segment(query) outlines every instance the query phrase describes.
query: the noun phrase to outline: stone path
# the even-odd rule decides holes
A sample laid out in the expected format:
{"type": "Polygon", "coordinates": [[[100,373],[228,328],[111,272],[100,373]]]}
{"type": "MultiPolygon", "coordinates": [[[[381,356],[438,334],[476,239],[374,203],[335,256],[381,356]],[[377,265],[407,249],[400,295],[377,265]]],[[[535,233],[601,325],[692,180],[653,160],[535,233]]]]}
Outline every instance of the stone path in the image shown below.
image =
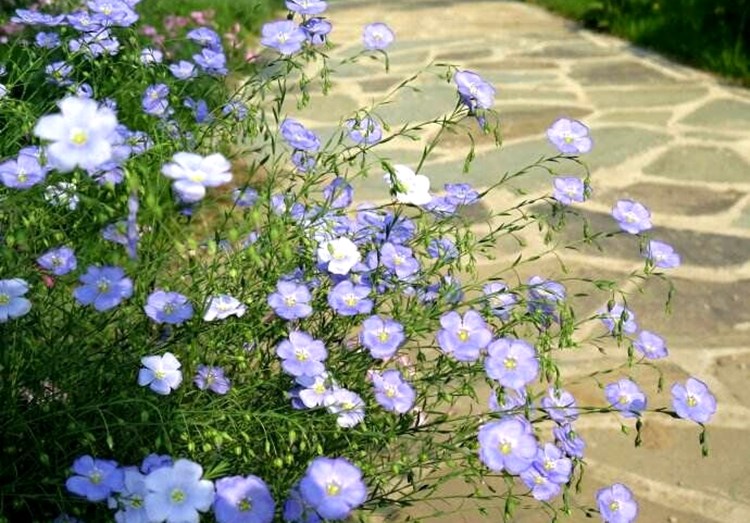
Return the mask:
{"type": "MultiPolygon", "coordinates": [[[[641,522],[697,523],[701,522],[750,523],[750,206],[750,91],[727,86],[709,75],[673,63],[612,37],[591,33],[538,8],[517,2],[425,0],[332,0],[328,13],[335,24],[334,41],[352,43],[335,49],[333,56],[346,56],[359,49],[359,35],[364,24],[383,20],[396,30],[397,41],[390,50],[391,71],[386,75],[381,64],[367,60],[339,69],[331,97],[312,102],[311,109],[296,114],[324,134],[356,108],[369,106],[402,80],[432,60],[450,62],[475,71],[495,83],[505,142],[500,151],[477,135],[477,158],[469,175],[460,175],[469,140],[457,134],[448,137],[421,171],[432,178],[433,187],[464,178],[478,187],[491,185],[503,172],[517,169],[553,151],[542,133],[557,116],[579,118],[591,126],[596,149],[586,159],[593,172],[594,198],[580,208],[595,225],[611,231],[610,206],[620,197],[633,197],[652,209],[655,237],[673,244],[683,256],[683,266],[671,272],[678,292],[671,316],[665,317],[658,285],[649,285],[651,293],[630,297],[641,327],[660,333],[669,341],[670,357],[664,366],[667,384],[695,373],[710,385],[721,405],[711,424],[711,456],[701,459],[695,425],[648,416],[642,449],[633,449],[632,436],[618,437],[619,425],[615,417],[586,421],[580,429],[588,443],[587,489],[578,499],[591,505],[597,487],[620,479],[632,487],[641,505],[641,522]]],[[[591,249],[565,255],[572,274],[598,274],[623,282],[629,272],[643,265],[635,243],[618,236],[601,254],[591,249]]],[[[421,93],[405,93],[402,100],[379,111],[391,123],[433,118],[455,104],[455,87],[429,75],[419,83],[421,93]]],[[[593,351],[571,356],[565,372],[581,375],[606,363],[608,357],[593,351]]],[[[382,152],[397,161],[416,166],[423,143],[403,141],[382,152]]],[[[364,199],[383,198],[382,180],[375,175],[359,189],[364,199]]],[[[530,192],[548,191],[549,176],[531,176],[521,184],[530,192]]],[[[500,521],[499,512],[484,518],[469,512],[436,521],[500,521]]],[[[487,275],[517,253],[500,250],[496,261],[487,261],[482,269],[487,275]]],[[[510,193],[499,191],[484,206],[506,206],[510,193]]],[[[544,521],[538,514],[521,512],[517,522],[544,521]]],[[[550,264],[534,271],[553,277],[559,266],[550,264]]],[[[587,384],[577,392],[584,398],[601,392],[587,384]]],[[[668,392],[654,403],[667,405],[668,392]]],[[[592,312],[604,302],[590,302],[592,312]]],[[[568,521],[589,521],[579,515],[568,521]]]]}

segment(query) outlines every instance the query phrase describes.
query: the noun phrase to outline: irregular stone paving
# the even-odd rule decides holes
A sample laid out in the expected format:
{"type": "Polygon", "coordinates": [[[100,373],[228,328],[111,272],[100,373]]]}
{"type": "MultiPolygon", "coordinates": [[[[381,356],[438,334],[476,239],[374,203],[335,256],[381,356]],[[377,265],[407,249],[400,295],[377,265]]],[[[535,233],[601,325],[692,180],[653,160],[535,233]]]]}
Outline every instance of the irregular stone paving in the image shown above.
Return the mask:
{"type": "MultiPolygon", "coordinates": [[[[585,158],[593,173],[593,198],[580,209],[597,228],[615,230],[608,214],[616,198],[633,197],[652,209],[655,237],[673,244],[683,256],[684,265],[672,272],[677,292],[671,316],[664,316],[664,286],[647,284],[648,293],[640,294],[626,275],[642,266],[636,239],[619,236],[605,243],[603,253],[590,248],[564,254],[571,274],[612,278],[625,286],[641,327],[661,333],[669,341],[670,357],[664,365],[666,387],[694,373],[708,383],[721,405],[710,426],[711,457],[700,458],[696,425],[647,415],[643,447],[634,449],[632,436],[621,436],[615,415],[579,421],[580,429],[588,443],[586,488],[576,499],[591,507],[596,488],[619,480],[629,484],[640,502],[642,522],[696,523],[701,522],[750,523],[750,219],[750,91],[725,85],[710,75],[677,65],[618,39],[589,32],[539,8],[518,2],[425,0],[342,0],[330,2],[329,14],[335,25],[332,41],[345,43],[332,52],[333,59],[358,52],[362,26],[373,21],[388,22],[398,37],[389,52],[391,69],[387,74],[382,63],[367,59],[338,68],[331,97],[313,100],[310,109],[293,113],[326,135],[354,110],[376,103],[394,86],[431,61],[452,63],[478,72],[495,84],[504,138],[501,150],[474,130],[477,157],[470,174],[460,175],[469,142],[463,134],[448,135],[422,170],[436,187],[462,178],[479,187],[491,185],[503,172],[512,171],[554,151],[544,138],[544,129],[559,115],[581,119],[591,126],[596,148],[585,158]]],[[[376,111],[393,124],[430,119],[452,109],[457,98],[452,84],[429,74],[418,82],[420,92],[403,91],[398,101],[376,111]]],[[[604,356],[594,349],[573,354],[564,363],[566,375],[576,376],[622,362],[622,353],[604,356]]],[[[415,166],[425,142],[401,141],[380,151],[393,160],[415,166]]],[[[480,273],[491,275],[517,255],[518,248],[502,242],[494,259],[483,263],[480,273]]],[[[434,520],[446,522],[501,521],[500,508],[483,517],[467,509],[434,520]]],[[[359,185],[361,199],[383,199],[383,177],[373,176],[359,185]]],[[[534,174],[515,185],[534,194],[549,191],[550,177],[534,174]]],[[[601,391],[584,380],[577,390],[580,403],[601,403],[601,391]]],[[[534,273],[561,277],[559,263],[549,262],[519,271],[522,278],[534,273]]],[[[484,202],[485,208],[507,208],[512,193],[500,190],[484,202]]],[[[527,523],[547,520],[537,511],[521,511],[515,521],[527,523]]],[[[605,294],[582,301],[591,314],[606,303],[605,294]]],[[[413,516],[446,507],[438,503],[408,511],[413,516]]],[[[653,396],[651,406],[667,406],[669,393],[653,396]]],[[[656,377],[643,373],[640,381],[654,390],[656,377]]],[[[590,521],[577,512],[567,521],[590,521]]],[[[567,229],[574,238],[580,229],[571,224],[567,229]]],[[[541,246],[531,235],[529,249],[541,246]]],[[[447,486],[461,492],[461,485],[447,486]]]]}

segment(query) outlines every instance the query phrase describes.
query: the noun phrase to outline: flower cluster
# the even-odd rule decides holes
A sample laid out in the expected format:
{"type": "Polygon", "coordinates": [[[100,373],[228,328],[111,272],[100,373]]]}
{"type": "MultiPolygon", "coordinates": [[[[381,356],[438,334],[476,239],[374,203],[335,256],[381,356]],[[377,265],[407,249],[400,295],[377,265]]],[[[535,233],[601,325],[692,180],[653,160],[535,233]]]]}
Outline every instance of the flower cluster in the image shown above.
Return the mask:
{"type": "MultiPolygon", "coordinates": [[[[639,427],[643,416],[664,413],[705,425],[717,410],[709,385],[694,377],[671,386],[672,409],[657,409],[627,368],[667,357],[667,341],[639,324],[649,319],[631,309],[624,291],[605,296],[607,305],[586,319],[574,312],[577,293],[550,274],[520,278],[515,266],[527,262],[520,251],[512,269],[480,280],[475,260],[505,235],[514,235],[533,223],[552,236],[556,218],[571,213],[593,195],[589,179],[557,171],[593,148],[592,132],[584,123],[561,117],[546,133],[559,154],[541,162],[552,176],[546,195],[491,214],[492,230],[481,238],[466,218],[489,192],[462,181],[433,185],[425,158],[394,165],[381,146],[398,138],[475,119],[483,132],[492,132],[496,87],[475,71],[440,66],[441,75],[456,85],[453,114],[394,130],[379,114],[379,104],[342,116],[339,126],[326,134],[295,115],[284,100],[295,93],[287,84],[296,75],[302,104],[308,97],[307,61],[325,60],[331,26],[324,0],[287,0],[288,18],[263,25],[260,45],[270,48],[238,89],[227,78],[231,64],[208,13],[168,19],[166,40],[150,25],[139,29],[154,42],[143,49],[135,35],[137,0],[90,0],[78,11],[55,15],[37,10],[18,10],[14,18],[33,37],[16,49],[0,113],[6,119],[27,113],[18,133],[0,137],[0,233],[0,321],[9,386],[0,387],[2,411],[20,430],[5,447],[27,485],[39,480],[39,499],[51,499],[48,486],[64,484],[74,498],[46,501],[32,519],[49,520],[59,505],[128,523],[197,521],[207,512],[218,522],[332,522],[441,484],[441,461],[452,460],[471,483],[489,471],[515,477],[529,489],[523,495],[552,507],[584,471],[585,442],[576,425],[581,417],[603,410],[639,427]],[[628,360],[601,388],[599,407],[582,405],[557,364],[558,352],[583,345],[571,334],[583,324],[591,325],[628,360]],[[493,385],[488,408],[463,416],[453,416],[482,381],[493,385]],[[142,456],[145,448],[175,456],[151,454],[137,467],[93,457],[106,444],[114,456],[142,456]],[[71,474],[49,477],[49,462],[68,462],[71,447],[77,451],[71,474]],[[377,204],[360,201],[359,185],[369,175],[377,204]],[[551,209],[549,218],[525,207],[541,201],[551,209]],[[25,78],[22,60],[40,70],[25,78]],[[40,80],[44,93],[30,88],[40,80]]],[[[639,278],[681,265],[675,248],[649,236],[652,215],[642,203],[620,199],[611,212],[624,238],[637,237],[645,262],[639,278]]],[[[637,493],[618,483],[600,490],[594,501],[604,522],[629,523],[638,515],[637,493]]],[[[364,27],[355,57],[379,60],[396,41],[391,27],[376,21],[364,27]]],[[[11,484],[8,497],[26,494],[11,484]]],[[[327,61],[320,76],[327,86],[327,61]]]]}
{"type": "MultiPolygon", "coordinates": [[[[199,520],[201,513],[212,512],[218,523],[233,523],[244,521],[258,523],[270,523],[274,520],[276,503],[267,484],[260,478],[254,475],[222,477],[214,482],[204,479],[203,466],[184,458],[174,459],[170,456],[151,454],[145,458],[139,466],[122,466],[111,460],[99,459],[86,455],[77,458],[71,467],[73,474],[65,481],[68,492],[94,503],[105,502],[114,513],[115,521],[123,523],[180,523],[199,520]]],[[[367,493],[360,469],[344,458],[317,458],[311,462],[304,475],[292,489],[284,506],[284,522],[307,521],[316,516],[330,520],[343,520],[366,500],[367,493]],[[300,519],[304,511],[306,519],[300,519]]]]}

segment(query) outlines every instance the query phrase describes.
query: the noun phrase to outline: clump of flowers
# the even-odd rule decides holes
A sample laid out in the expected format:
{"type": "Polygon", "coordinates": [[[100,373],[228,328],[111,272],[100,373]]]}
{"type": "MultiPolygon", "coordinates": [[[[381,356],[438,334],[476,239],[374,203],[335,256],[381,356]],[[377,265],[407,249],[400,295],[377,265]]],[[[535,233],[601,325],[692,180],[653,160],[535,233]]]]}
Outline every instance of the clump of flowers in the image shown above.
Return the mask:
{"type": "MultiPolygon", "coordinates": [[[[480,279],[475,262],[499,241],[529,228],[542,230],[545,249],[554,250],[557,231],[592,195],[590,177],[565,174],[593,145],[592,132],[584,123],[562,117],[546,131],[557,153],[529,167],[551,174],[544,194],[489,211],[491,228],[481,233],[466,217],[492,191],[462,182],[432,184],[428,156],[444,132],[468,123],[482,132],[494,133],[496,87],[477,72],[441,65],[432,69],[456,86],[456,103],[431,119],[394,129],[380,116],[381,103],[341,116],[341,124],[326,140],[283,101],[298,92],[300,104],[311,103],[308,68],[319,66],[324,88],[330,84],[327,2],[319,0],[287,0],[288,18],[264,25],[260,43],[268,50],[239,85],[227,79],[232,64],[222,42],[232,40],[208,25],[210,13],[169,18],[162,33],[141,23],[137,0],[95,0],[70,13],[18,10],[13,20],[21,29],[0,54],[5,85],[0,118],[14,123],[0,137],[0,268],[0,333],[3,343],[0,407],[7,466],[0,467],[0,518],[15,521],[67,520],[182,523],[208,517],[219,522],[338,522],[362,513],[404,508],[440,498],[440,486],[453,477],[464,478],[478,503],[504,501],[506,521],[524,498],[551,517],[576,511],[620,523],[636,519],[638,492],[618,483],[600,490],[594,499],[571,501],[585,470],[585,430],[575,427],[581,417],[611,412],[638,432],[652,416],[669,415],[700,424],[702,442],[717,405],[708,385],[694,376],[671,386],[672,405],[660,407],[658,392],[637,381],[633,368],[668,356],[667,340],[642,328],[624,290],[589,277],[539,273],[532,262],[542,255],[519,249],[510,268],[480,279]],[[598,405],[584,405],[559,364],[561,352],[595,347],[607,351],[622,364],[588,376],[602,388],[598,405]],[[423,157],[394,165],[380,146],[422,134],[429,140],[423,157]],[[566,286],[576,278],[606,305],[585,318],[576,312],[578,294],[566,286]],[[359,201],[361,181],[369,176],[381,191],[376,203],[359,201]],[[492,387],[489,400],[476,394],[483,383],[492,387]],[[578,337],[583,325],[595,334],[578,337]],[[138,34],[153,38],[144,48],[138,34]]],[[[633,276],[645,280],[681,265],[675,248],[649,236],[652,215],[642,203],[622,199],[613,205],[611,235],[637,236],[644,267],[633,276]]],[[[386,50],[398,44],[396,33],[382,21],[363,27],[361,49],[343,64],[367,57],[388,62],[386,50]]],[[[497,187],[523,175],[525,171],[504,176],[497,187]]]]}

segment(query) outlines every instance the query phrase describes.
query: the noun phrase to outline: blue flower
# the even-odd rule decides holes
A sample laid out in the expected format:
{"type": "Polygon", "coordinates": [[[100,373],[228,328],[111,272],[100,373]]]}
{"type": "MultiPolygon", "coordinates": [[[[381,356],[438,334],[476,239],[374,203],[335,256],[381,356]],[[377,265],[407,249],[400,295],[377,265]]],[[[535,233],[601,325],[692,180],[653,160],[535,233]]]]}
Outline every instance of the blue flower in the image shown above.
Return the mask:
{"type": "Polygon", "coordinates": [[[374,305],[372,300],[368,298],[372,289],[364,285],[356,285],[348,280],[344,280],[330,290],[328,296],[328,303],[333,310],[338,314],[344,316],[353,316],[359,314],[366,314],[370,313],[374,305]]]}
{"type": "Polygon", "coordinates": [[[631,523],[636,520],[638,513],[638,505],[631,491],[623,484],[617,483],[607,487],[603,488],[598,491],[596,495],[596,499],[600,514],[604,523],[631,523]]]}
{"type": "Polygon", "coordinates": [[[199,512],[207,512],[211,507],[215,497],[214,486],[212,482],[201,478],[204,472],[200,465],[186,459],[179,459],[171,466],[158,469],[150,473],[145,480],[145,485],[148,492],[145,499],[146,513],[150,521],[173,523],[198,522],[200,518],[199,512]]]}
{"type": "Polygon", "coordinates": [[[378,143],[382,138],[382,127],[377,120],[369,116],[348,120],[344,123],[349,131],[348,137],[353,141],[358,144],[372,145],[378,143]]]}
{"type": "Polygon", "coordinates": [[[160,290],[156,290],[149,295],[144,310],[148,317],[159,324],[164,323],[177,325],[181,324],[190,319],[193,315],[193,308],[187,297],[176,292],[171,292],[160,290]]]}
{"type": "Polygon", "coordinates": [[[228,71],[226,67],[226,57],[222,51],[209,48],[203,48],[201,52],[192,56],[194,62],[208,74],[222,76],[226,75],[228,71]]]}
{"type": "Polygon", "coordinates": [[[320,141],[315,134],[298,121],[287,117],[280,125],[280,131],[282,136],[293,149],[311,152],[317,152],[321,146],[320,141]]]}
{"type": "Polygon", "coordinates": [[[303,15],[315,15],[323,13],[327,7],[327,3],[322,0],[286,0],[286,7],[290,10],[303,15]]]}
{"type": "Polygon", "coordinates": [[[327,352],[324,345],[321,341],[313,339],[309,334],[301,331],[292,331],[287,339],[281,342],[277,348],[277,354],[282,360],[282,367],[284,371],[293,376],[306,376],[313,377],[321,374],[325,369],[323,362],[327,357],[327,352]]]}
{"type": "Polygon", "coordinates": [[[160,83],[162,84],[155,84],[147,87],[143,96],[142,103],[142,108],[145,113],[153,116],[162,117],[168,116],[170,112],[168,98],[169,92],[169,88],[166,84],[160,83]]]}
{"type": "Polygon", "coordinates": [[[250,475],[245,477],[239,476],[224,477],[216,482],[216,495],[213,507],[214,514],[218,523],[272,523],[275,511],[275,503],[267,485],[257,476],[250,475]]]}
{"type": "Polygon", "coordinates": [[[303,318],[312,314],[312,308],[310,304],[312,297],[309,290],[305,285],[287,281],[279,281],[277,284],[277,291],[269,295],[268,300],[268,304],[278,316],[287,320],[291,320],[303,318]]]}
{"type": "Polygon", "coordinates": [[[494,103],[494,98],[496,91],[494,87],[479,75],[471,71],[457,71],[454,76],[453,79],[457,86],[461,101],[472,111],[478,109],[490,109],[494,103]]]}
{"type": "Polygon", "coordinates": [[[16,158],[7,161],[0,164],[0,181],[7,187],[18,189],[27,189],[45,180],[47,172],[41,165],[37,156],[21,152],[16,158]]]}
{"type": "Polygon", "coordinates": [[[209,47],[217,50],[221,48],[221,38],[213,29],[206,27],[199,27],[188,32],[186,37],[204,47],[209,47]]]}
{"type": "Polygon", "coordinates": [[[372,375],[375,399],[385,410],[403,414],[411,410],[414,405],[416,394],[414,389],[403,377],[400,371],[391,369],[386,371],[381,374],[376,372],[372,375]]]}
{"type": "Polygon", "coordinates": [[[61,276],[69,273],[77,268],[77,261],[72,248],[68,247],[61,247],[47,251],[37,259],[38,264],[43,268],[50,271],[57,276],[61,276]]]}
{"type": "Polygon", "coordinates": [[[312,461],[300,483],[300,493],[305,503],[314,509],[323,518],[329,520],[345,520],[353,510],[363,504],[367,497],[367,493],[361,470],[343,457],[334,459],[319,456],[312,461]]]}
{"type": "Polygon", "coordinates": [[[326,36],[332,31],[332,24],[326,19],[318,17],[313,17],[306,20],[300,25],[306,34],[308,41],[313,45],[323,45],[326,41],[326,36]]]}
{"type": "Polygon", "coordinates": [[[378,316],[370,316],[363,322],[360,337],[360,341],[363,346],[369,350],[372,357],[380,359],[387,359],[394,356],[399,347],[405,340],[404,329],[402,325],[394,320],[389,318],[382,318],[378,316]]]}
{"type": "Polygon", "coordinates": [[[84,497],[89,501],[97,502],[106,500],[113,492],[117,492],[123,489],[123,472],[115,461],[98,459],[85,454],[74,461],[72,468],[75,474],[67,479],[66,488],[74,494],[84,497]]]}
{"type": "Polygon", "coordinates": [[[386,48],[394,41],[395,37],[394,33],[389,26],[384,23],[377,22],[369,24],[364,28],[362,38],[364,47],[369,50],[382,50],[386,48]]]}
{"type": "Polygon", "coordinates": [[[192,62],[181,60],[176,64],[171,64],[169,67],[170,72],[177,78],[182,80],[186,80],[197,76],[196,66],[192,62]]]}
{"type": "Polygon", "coordinates": [[[28,284],[25,280],[18,278],[0,280],[0,323],[5,323],[10,319],[14,319],[23,316],[29,312],[31,308],[31,302],[27,299],[23,297],[28,291],[28,284]]]}
{"type": "Polygon", "coordinates": [[[303,44],[307,38],[307,33],[293,21],[289,20],[281,20],[283,21],[270,22],[263,25],[262,30],[262,37],[260,43],[265,46],[272,48],[284,55],[291,55],[301,50],[303,44]]]}
{"type": "Polygon", "coordinates": [[[113,308],[120,304],[124,299],[130,298],[133,292],[133,284],[131,279],[125,276],[124,270],[119,267],[107,266],[103,267],[89,266],[86,273],[79,278],[82,285],[76,288],[73,293],[76,300],[83,305],[93,305],[96,310],[102,312],[113,308]]]}

